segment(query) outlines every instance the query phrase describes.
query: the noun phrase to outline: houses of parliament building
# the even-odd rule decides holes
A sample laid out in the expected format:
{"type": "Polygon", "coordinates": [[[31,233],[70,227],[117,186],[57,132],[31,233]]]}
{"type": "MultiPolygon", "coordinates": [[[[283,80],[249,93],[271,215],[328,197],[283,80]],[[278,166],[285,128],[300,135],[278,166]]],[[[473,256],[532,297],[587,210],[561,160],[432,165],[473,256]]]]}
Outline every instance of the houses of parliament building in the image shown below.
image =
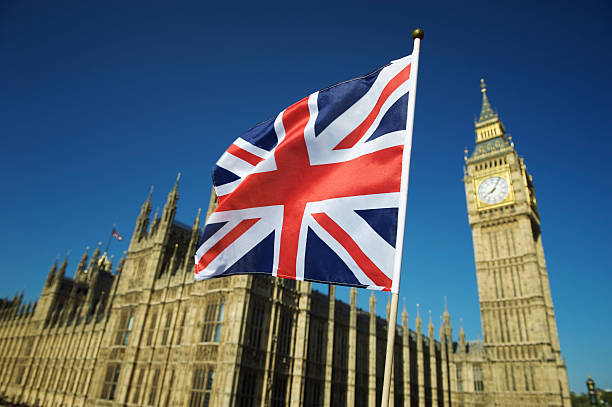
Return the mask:
{"type": "MultiPolygon", "coordinates": [[[[24,305],[22,295],[0,301],[0,397],[30,406],[177,406],[200,407],[226,406],[247,407],[320,406],[375,407],[381,402],[387,322],[376,314],[376,300],[372,293],[368,311],[356,307],[357,289],[351,288],[349,304],[336,299],[333,285],[326,294],[313,290],[309,282],[245,275],[193,282],[193,258],[202,234],[199,212],[192,226],[175,221],[178,197],[178,179],[168,196],[162,215],[151,218],[151,193],[142,206],[126,255],[115,266],[99,246],[90,255],[87,251],[79,261],[73,278],[66,277],[67,261],[52,266],[37,303],[24,305]]],[[[396,334],[390,406],[570,406],[566,369],[561,353],[544,255],[534,183],[497,113],[491,107],[482,81],[482,110],[475,124],[476,145],[471,154],[465,153],[464,178],[468,219],[472,231],[483,334],[483,341],[468,341],[462,328],[455,338],[447,309],[438,328],[418,315],[410,321],[404,309],[396,334]]],[[[213,194],[209,214],[217,204],[213,194]]]]}

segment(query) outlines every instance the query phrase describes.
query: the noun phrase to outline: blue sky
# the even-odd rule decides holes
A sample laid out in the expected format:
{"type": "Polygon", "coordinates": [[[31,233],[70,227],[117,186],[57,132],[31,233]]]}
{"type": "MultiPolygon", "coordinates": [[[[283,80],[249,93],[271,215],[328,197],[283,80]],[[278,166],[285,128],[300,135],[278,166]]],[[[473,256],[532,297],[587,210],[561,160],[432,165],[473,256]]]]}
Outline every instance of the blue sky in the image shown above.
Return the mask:
{"type": "MultiPolygon", "coordinates": [[[[232,141],[244,131],[314,91],[370,71],[412,51],[411,31],[418,26],[426,30],[421,53],[401,290],[413,325],[417,302],[425,319],[430,308],[437,327],[446,295],[456,334],[461,317],[469,339],[479,339],[481,332],[471,234],[467,219],[462,179],[463,150],[474,146],[473,120],[480,110],[479,78],[486,78],[491,99],[533,176],[542,220],[543,239],[563,356],[567,363],[571,388],[582,393],[588,373],[602,388],[612,388],[612,356],[609,345],[612,322],[610,302],[612,229],[609,213],[612,183],[607,166],[612,150],[610,131],[612,124],[610,63],[612,6],[606,1],[560,2],[381,2],[237,3],[113,1],[97,3],[71,1],[4,1],[0,6],[0,167],[2,194],[0,201],[0,265],[2,298],[24,289],[26,300],[37,299],[53,259],[71,250],[71,273],[86,247],[106,240],[114,223],[124,236],[130,237],[140,207],[151,185],[155,185],[154,206],[162,206],[178,172],[182,172],[177,220],[192,223],[198,208],[208,206],[211,166],[232,141]]],[[[114,241],[111,250],[118,258],[128,243],[114,241]]],[[[368,291],[359,291],[359,306],[367,308],[368,291]]],[[[383,314],[387,296],[379,294],[378,308],[383,314]]],[[[347,289],[339,288],[339,296],[347,298],[347,289]]]]}

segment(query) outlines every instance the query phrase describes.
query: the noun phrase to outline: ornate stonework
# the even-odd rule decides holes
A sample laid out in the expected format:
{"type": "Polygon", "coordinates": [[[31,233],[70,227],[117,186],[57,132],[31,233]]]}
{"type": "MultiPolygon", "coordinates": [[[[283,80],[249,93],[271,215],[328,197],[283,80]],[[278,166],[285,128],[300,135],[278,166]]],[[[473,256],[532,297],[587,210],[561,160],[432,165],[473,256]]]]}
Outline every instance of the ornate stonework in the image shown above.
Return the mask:
{"type": "MultiPolygon", "coordinates": [[[[66,278],[67,262],[53,266],[37,303],[24,305],[21,296],[0,301],[0,395],[33,406],[331,406],[372,407],[380,405],[387,323],[376,315],[376,300],[372,294],[368,312],[356,307],[357,290],[352,288],[350,305],[336,299],[333,286],[327,294],[314,291],[309,283],[258,276],[235,276],[194,283],[192,261],[201,233],[199,213],[191,227],[174,220],[178,198],[178,178],[161,213],[151,218],[151,193],[143,205],[126,255],[113,270],[112,261],[97,248],[91,256],[86,251],[77,266],[74,278],[66,278]]],[[[410,318],[404,308],[397,334],[390,404],[397,406],[570,406],[565,368],[560,352],[544,258],[533,182],[488,101],[483,84],[483,109],[476,127],[476,149],[466,161],[465,182],[469,220],[473,233],[484,342],[467,342],[462,327],[455,343],[446,306],[437,341],[430,314],[425,336],[418,310],[414,319],[415,330],[409,329],[410,318]]],[[[215,199],[213,195],[207,213],[214,209],[215,199]]]]}

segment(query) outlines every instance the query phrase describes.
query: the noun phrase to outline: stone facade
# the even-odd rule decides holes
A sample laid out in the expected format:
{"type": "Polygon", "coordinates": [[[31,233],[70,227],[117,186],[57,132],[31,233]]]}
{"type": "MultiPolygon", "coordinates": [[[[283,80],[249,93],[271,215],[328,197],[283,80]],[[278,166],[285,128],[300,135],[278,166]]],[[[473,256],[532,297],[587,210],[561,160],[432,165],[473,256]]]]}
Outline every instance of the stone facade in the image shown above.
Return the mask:
{"type": "Polygon", "coordinates": [[[491,395],[491,401],[500,406],[519,405],[523,406],[570,405],[569,390],[565,365],[561,355],[551,294],[545,262],[540,225],[540,216],[536,201],[533,179],[527,171],[524,161],[518,154],[498,115],[491,107],[487,96],[485,82],[480,80],[483,99],[481,113],[475,124],[476,136],[476,147],[469,158],[466,150],[464,177],[469,222],[472,230],[483,334],[483,347],[487,381],[486,386],[491,395]]]}
{"type": "MultiPolygon", "coordinates": [[[[113,270],[112,260],[98,248],[90,256],[87,251],[78,263],[74,278],[66,278],[67,260],[53,265],[37,304],[23,304],[22,295],[0,301],[0,395],[33,406],[306,406],[380,406],[387,322],[376,315],[376,299],[371,295],[368,311],[356,308],[357,290],[351,289],[349,305],[336,299],[333,285],[326,294],[313,290],[310,283],[259,276],[235,276],[194,283],[192,259],[202,234],[199,213],[191,227],[175,220],[178,197],[178,178],[161,213],[150,222],[151,193],[141,208],[127,253],[113,270]]],[[[466,342],[463,327],[454,343],[449,312],[445,309],[437,340],[430,314],[425,336],[418,308],[412,331],[405,308],[397,330],[390,405],[405,406],[570,405],[565,368],[561,358],[543,253],[532,181],[483,93],[483,113],[477,125],[477,149],[466,161],[465,180],[469,219],[473,230],[484,342],[466,342]],[[504,167],[512,189],[512,200],[488,206],[479,205],[475,187],[497,165],[504,167]]],[[[208,213],[214,209],[215,200],[212,196],[208,213]]]]}

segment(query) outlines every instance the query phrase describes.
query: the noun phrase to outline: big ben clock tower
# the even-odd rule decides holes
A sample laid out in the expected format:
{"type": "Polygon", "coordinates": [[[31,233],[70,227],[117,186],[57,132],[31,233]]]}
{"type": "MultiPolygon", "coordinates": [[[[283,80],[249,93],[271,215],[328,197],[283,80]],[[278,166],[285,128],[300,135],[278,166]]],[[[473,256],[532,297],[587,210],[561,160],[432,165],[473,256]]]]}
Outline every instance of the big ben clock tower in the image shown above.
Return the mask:
{"type": "Polygon", "coordinates": [[[485,82],[481,79],[482,107],[479,119],[475,122],[476,145],[471,155],[465,158],[464,180],[469,221],[472,231],[485,352],[489,360],[485,373],[488,388],[484,390],[493,396],[497,405],[571,406],[565,365],[561,356],[553,305],[543,251],[539,212],[536,201],[533,180],[527,171],[524,161],[517,153],[511,138],[507,135],[503,124],[489,103],[485,82]]]}

